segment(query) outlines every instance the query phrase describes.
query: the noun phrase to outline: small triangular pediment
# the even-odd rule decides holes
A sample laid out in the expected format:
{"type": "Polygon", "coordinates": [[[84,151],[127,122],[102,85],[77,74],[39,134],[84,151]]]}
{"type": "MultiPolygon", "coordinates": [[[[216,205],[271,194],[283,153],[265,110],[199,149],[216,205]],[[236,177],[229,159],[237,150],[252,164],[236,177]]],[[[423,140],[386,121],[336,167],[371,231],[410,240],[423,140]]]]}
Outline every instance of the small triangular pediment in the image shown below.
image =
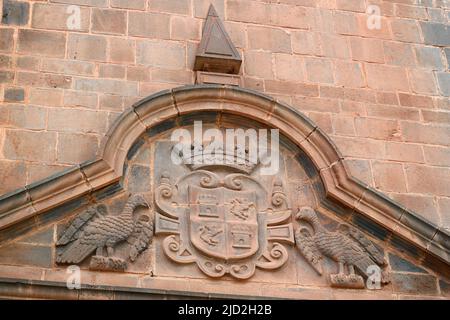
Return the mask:
{"type": "Polygon", "coordinates": [[[198,48],[194,69],[197,71],[203,71],[235,74],[239,73],[240,66],[242,62],[241,57],[231,40],[221,20],[213,6],[211,4],[203,30],[203,36],[198,48]]]}

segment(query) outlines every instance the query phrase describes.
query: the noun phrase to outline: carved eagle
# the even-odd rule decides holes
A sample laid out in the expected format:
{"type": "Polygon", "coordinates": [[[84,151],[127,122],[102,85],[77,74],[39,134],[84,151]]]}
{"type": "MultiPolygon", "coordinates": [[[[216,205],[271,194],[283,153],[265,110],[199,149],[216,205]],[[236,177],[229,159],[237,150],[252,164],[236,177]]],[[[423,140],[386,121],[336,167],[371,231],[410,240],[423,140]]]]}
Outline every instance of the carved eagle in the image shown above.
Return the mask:
{"type": "MultiPolygon", "coordinates": [[[[346,265],[351,275],[355,275],[355,269],[366,278],[369,277],[368,268],[373,265],[382,266],[386,264],[383,255],[366,236],[356,229],[346,224],[341,224],[336,232],[331,232],[325,229],[320,223],[316,213],[311,207],[302,207],[296,215],[296,219],[305,221],[310,224],[314,233],[313,235],[306,227],[300,227],[295,233],[296,245],[302,254],[314,268],[318,274],[323,275],[321,259],[325,256],[335,261],[339,264],[339,274],[344,276],[345,272],[344,268],[346,265]]],[[[382,274],[381,283],[388,283],[387,275],[382,274]]]]}
{"type": "Polygon", "coordinates": [[[133,262],[141,252],[146,249],[153,237],[153,220],[151,216],[142,215],[136,222],[133,218],[133,214],[138,207],[142,207],[151,208],[142,195],[132,195],[128,200],[122,211],[119,215],[107,215],[107,208],[103,205],[92,207],[77,217],[66,229],[56,244],[58,246],[67,245],[68,247],[58,255],[56,259],[58,263],[72,263],[76,264],[81,262],[95,250],[97,256],[103,256],[103,249],[106,248],[108,257],[112,257],[114,253],[114,249],[115,245],[125,240],[131,243],[129,258],[133,262]]]}

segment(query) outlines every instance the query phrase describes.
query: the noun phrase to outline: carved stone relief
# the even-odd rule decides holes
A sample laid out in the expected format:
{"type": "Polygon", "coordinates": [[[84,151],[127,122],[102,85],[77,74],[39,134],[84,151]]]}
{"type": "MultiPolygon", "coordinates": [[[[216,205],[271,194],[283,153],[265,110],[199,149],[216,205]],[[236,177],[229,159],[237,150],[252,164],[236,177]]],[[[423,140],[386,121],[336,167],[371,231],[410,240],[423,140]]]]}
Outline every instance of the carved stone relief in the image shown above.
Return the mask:
{"type": "Polygon", "coordinates": [[[172,176],[166,171],[161,174],[158,187],[155,191],[156,219],[156,235],[165,235],[163,250],[170,259],[178,263],[185,264],[196,263],[202,272],[211,277],[218,278],[228,274],[238,279],[249,279],[255,272],[256,268],[267,269],[276,269],[284,265],[289,257],[285,246],[294,243],[293,227],[290,221],[291,213],[281,180],[274,179],[272,186],[266,186],[250,175],[255,167],[247,162],[239,166],[234,161],[232,165],[223,164],[186,166],[191,170],[179,176],[172,176]]]}
{"type": "Polygon", "coordinates": [[[387,263],[383,255],[369,239],[356,229],[346,224],[339,224],[338,231],[332,232],[327,230],[320,223],[317,215],[313,209],[309,207],[302,207],[296,215],[296,219],[308,223],[312,228],[312,234],[306,226],[301,226],[296,230],[295,235],[296,245],[299,250],[319,275],[323,275],[322,263],[322,259],[326,257],[331,259],[338,263],[339,269],[338,274],[330,274],[329,278],[331,285],[335,287],[361,289],[366,287],[362,275],[367,279],[371,274],[379,270],[380,276],[381,284],[385,284],[389,283],[388,275],[381,268],[386,266],[387,263]]]}
{"type": "MultiPolygon", "coordinates": [[[[127,271],[140,255],[149,248],[155,237],[155,249],[176,268],[187,265],[211,278],[232,277],[236,279],[248,279],[255,275],[257,269],[271,271],[277,278],[277,272],[287,272],[282,267],[289,263],[298,264],[297,272],[306,272],[305,268],[311,268],[311,275],[315,270],[318,279],[326,278],[332,287],[363,289],[373,272],[380,271],[381,285],[389,282],[384,255],[366,236],[352,226],[345,224],[324,225],[313,208],[319,207],[315,194],[314,187],[303,166],[292,153],[282,155],[282,173],[271,176],[261,175],[257,163],[233,161],[229,164],[210,161],[203,164],[193,161],[176,164],[169,161],[174,143],[164,139],[156,142],[145,141],[128,166],[124,189],[132,192],[123,207],[100,204],[90,207],[74,219],[58,238],[56,262],[60,264],[79,264],[88,259],[90,270],[109,271],[127,271]],[[127,248],[118,254],[115,248],[119,245],[127,248]],[[330,271],[330,263],[335,263],[337,272],[330,271]],[[147,199],[152,198],[152,205],[147,199]],[[290,175],[293,171],[299,174],[290,175]]],[[[144,265],[165,263],[145,257],[144,265]]],[[[224,154],[224,158],[234,155],[224,154]]]]}
{"type": "Polygon", "coordinates": [[[55,245],[63,248],[57,252],[56,262],[62,264],[79,264],[94,252],[94,256],[91,257],[89,267],[92,270],[115,271],[126,271],[128,262],[134,262],[139,255],[147,248],[152,241],[153,235],[153,214],[148,203],[142,195],[131,195],[125,205],[122,211],[117,215],[109,214],[106,206],[102,204],[88,208],[85,212],[77,216],[65,230],[55,245]],[[114,253],[115,246],[125,241],[129,242],[127,257],[119,257],[114,253]],[[135,214],[137,207],[144,207],[148,209],[146,213],[137,217],[135,214]]]}

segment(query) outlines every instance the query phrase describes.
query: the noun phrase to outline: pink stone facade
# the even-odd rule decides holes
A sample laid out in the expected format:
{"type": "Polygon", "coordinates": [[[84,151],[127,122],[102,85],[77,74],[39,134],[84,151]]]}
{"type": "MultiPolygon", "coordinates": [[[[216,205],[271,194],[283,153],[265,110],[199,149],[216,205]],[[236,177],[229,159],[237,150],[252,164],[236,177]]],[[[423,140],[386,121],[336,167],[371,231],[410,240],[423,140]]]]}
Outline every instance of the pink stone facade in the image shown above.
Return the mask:
{"type": "Polygon", "coordinates": [[[266,93],[298,109],[319,125],[331,138],[344,157],[353,176],[382,192],[441,228],[450,230],[450,36],[449,29],[450,3],[444,0],[212,0],[45,0],[28,2],[20,22],[0,23],[0,173],[0,194],[12,191],[67,168],[96,157],[101,140],[116,118],[136,101],[161,90],[194,83],[193,63],[210,2],[214,4],[232,40],[243,58],[243,87],[266,93]],[[380,28],[368,29],[373,17],[366,13],[370,4],[380,9],[380,28]],[[76,30],[67,24],[74,11],[80,18],[76,30]]]}

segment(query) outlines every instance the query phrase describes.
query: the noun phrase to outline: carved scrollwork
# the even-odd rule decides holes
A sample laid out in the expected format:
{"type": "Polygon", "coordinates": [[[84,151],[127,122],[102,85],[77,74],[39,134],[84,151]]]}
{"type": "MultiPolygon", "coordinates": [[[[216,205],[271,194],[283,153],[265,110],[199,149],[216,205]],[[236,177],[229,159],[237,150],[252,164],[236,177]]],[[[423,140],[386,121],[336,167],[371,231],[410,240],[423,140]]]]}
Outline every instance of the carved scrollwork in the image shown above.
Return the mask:
{"type": "Polygon", "coordinates": [[[280,267],[285,264],[288,258],[288,253],[285,247],[278,243],[273,243],[271,249],[267,248],[263,254],[261,255],[256,263],[257,266],[264,269],[276,269],[280,267]]]}
{"type": "Polygon", "coordinates": [[[218,278],[221,277],[227,273],[227,269],[223,264],[215,262],[211,260],[201,260],[203,261],[198,261],[197,263],[200,269],[207,275],[214,278],[218,278]]]}
{"type": "Polygon", "coordinates": [[[234,264],[231,266],[229,271],[232,276],[238,279],[244,280],[249,278],[254,274],[255,270],[255,264],[251,262],[247,263],[237,264],[234,264]]]}
{"type": "Polygon", "coordinates": [[[160,182],[159,186],[155,189],[155,205],[158,210],[168,216],[172,218],[177,218],[179,214],[178,215],[177,207],[172,206],[173,199],[175,196],[175,190],[174,186],[170,183],[170,177],[169,173],[165,171],[161,175],[160,182]]]}
{"type": "Polygon", "coordinates": [[[192,263],[196,261],[195,256],[193,256],[188,247],[183,246],[180,241],[174,234],[165,238],[163,242],[163,249],[166,254],[173,260],[179,263],[187,264],[192,263]]]}

